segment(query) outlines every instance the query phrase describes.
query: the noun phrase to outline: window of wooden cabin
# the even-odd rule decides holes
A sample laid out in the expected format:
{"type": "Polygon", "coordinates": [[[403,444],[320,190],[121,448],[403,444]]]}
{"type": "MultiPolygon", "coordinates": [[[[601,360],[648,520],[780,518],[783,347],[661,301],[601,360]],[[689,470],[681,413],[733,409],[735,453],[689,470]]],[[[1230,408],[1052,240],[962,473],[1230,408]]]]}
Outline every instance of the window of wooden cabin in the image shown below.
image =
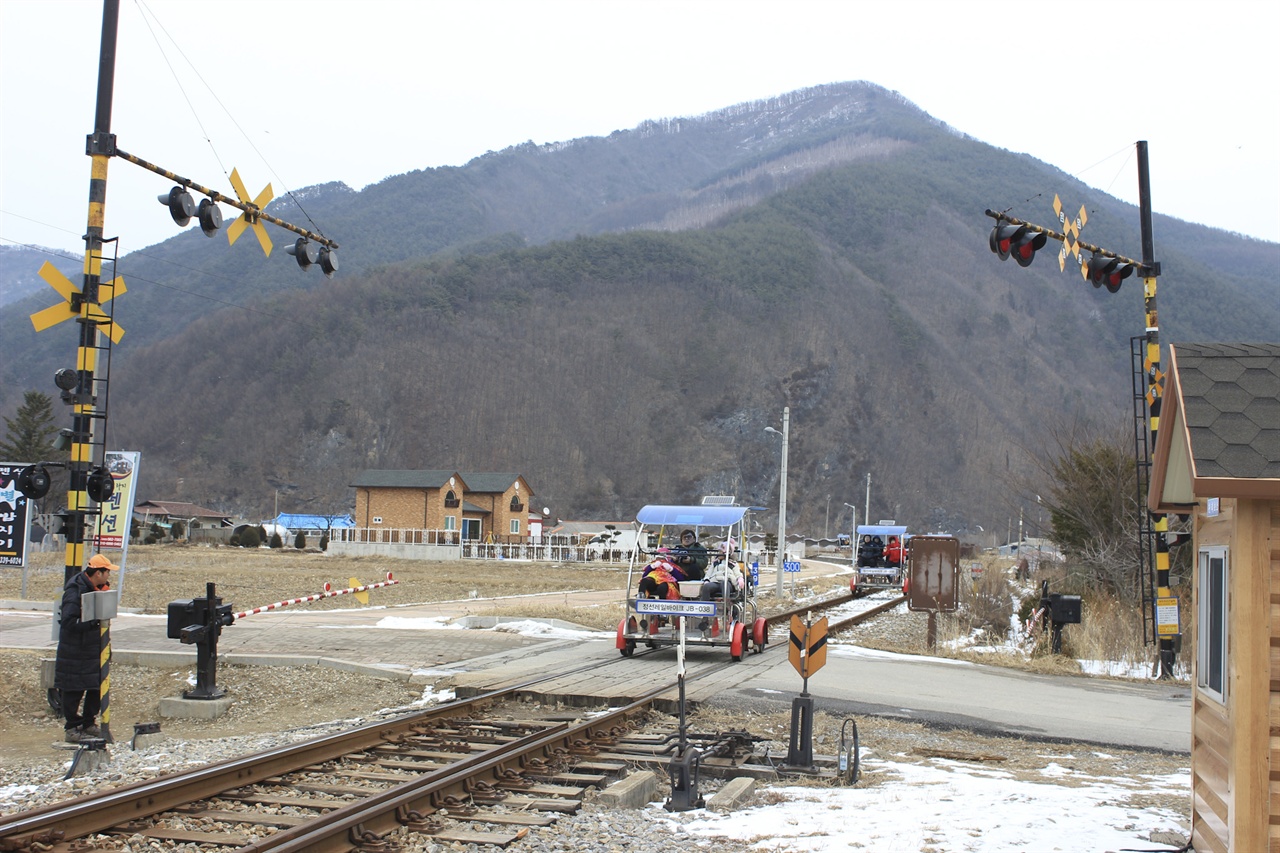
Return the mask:
{"type": "Polygon", "coordinates": [[[1197,685],[1202,692],[1225,704],[1228,643],[1228,556],[1226,546],[1205,546],[1200,549],[1198,557],[1197,658],[1197,685]]]}

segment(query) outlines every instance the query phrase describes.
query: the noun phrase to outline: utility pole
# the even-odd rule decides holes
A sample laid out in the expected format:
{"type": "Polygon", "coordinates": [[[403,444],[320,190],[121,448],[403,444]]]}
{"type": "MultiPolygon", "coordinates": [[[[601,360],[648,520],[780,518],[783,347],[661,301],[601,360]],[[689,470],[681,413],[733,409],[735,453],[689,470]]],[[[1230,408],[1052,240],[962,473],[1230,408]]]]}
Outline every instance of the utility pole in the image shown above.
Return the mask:
{"type": "MultiPolygon", "coordinates": [[[[1069,222],[1056,195],[1053,204],[1064,233],[1059,233],[988,209],[985,214],[997,221],[989,237],[989,247],[1003,260],[1012,257],[1021,266],[1028,267],[1049,238],[1063,242],[1058,264],[1064,270],[1068,254],[1076,256],[1082,276],[1097,288],[1105,286],[1109,293],[1119,293],[1123,280],[1137,272],[1143,280],[1145,335],[1142,369],[1146,381],[1144,423],[1135,423],[1137,463],[1138,500],[1145,506],[1150,458],[1141,458],[1149,425],[1150,447],[1154,447],[1159,425],[1164,378],[1161,366],[1156,294],[1160,265],[1154,258],[1147,141],[1136,142],[1137,151],[1142,257],[1141,262],[1079,240],[1079,235],[1087,220],[1087,210],[1082,206],[1075,220],[1069,222]],[[1087,260],[1080,252],[1087,249],[1092,255],[1087,260]]],[[[1149,513],[1150,535],[1145,525],[1139,532],[1139,561],[1142,568],[1144,598],[1151,592],[1149,604],[1144,602],[1144,636],[1150,641],[1146,628],[1148,618],[1158,635],[1159,626],[1156,611],[1160,599],[1173,600],[1169,588],[1168,517],[1162,514],[1149,513]],[[1154,571],[1150,571],[1151,540],[1154,540],[1154,571]]],[[[1173,634],[1158,636],[1160,677],[1172,678],[1180,627],[1175,626],[1173,634]]]]}
{"type": "MultiPolygon", "coordinates": [[[[1142,254],[1146,343],[1144,370],[1147,380],[1146,400],[1150,433],[1150,448],[1155,447],[1162,405],[1164,375],[1161,370],[1158,317],[1156,298],[1160,266],[1154,259],[1154,249],[1147,141],[1138,141],[1137,148],[1142,254]]],[[[1155,595],[1151,602],[1151,623],[1158,628],[1156,609],[1160,598],[1171,598],[1168,528],[1168,515],[1150,513],[1155,549],[1155,595]]],[[[1180,634],[1158,636],[1160,678],[1173,678],[1176,659],[1175,643],[1180,634]]],[[[1139,497],[1145,506],[1147,495],[1140,490],[1139,497]]],[[[1150,546],[1140,542],[1144,557],[1150,546]]],[[[1149,488],[1149,475],[1144,481],[1149,488]]],[[[1149,468],[1149,457],[1145,462],[1149,468]]]]}
{"type": "Polygon", "coordinates": [[[866,494],[864,506],[864,526],[869,524],[869,507],[871,484],[871,474],[868,472],[866,480],[866,494]]]}
{"type": "Polygon", "coordinates": [[[781,434],[774,427],[766,427],[764,431],[775,434],[780,434],[783,442],[782,447],[780,481],[779,515],[776,594],[780,599],[784,594],[784,569],[786,550],[786,513],[787,491],[787,476],[789,437],[789,406],[784,408],[781,434]]]}
{"type": "MultiPolygon", "coordinates": [[[[272,198],[270,185],[252,200],[234,169],[230,178],[238,200],[209,189],[121,150],[111,129],[120,0],[104,0],[93,133],[87,137],[86,150],[91,162],[83,276],[79,289],[48,262],[38,273],[65,300],[30,315],[37,334],[67,320],[80,326],[75,368],[60,368],[53,377],[63,402],[72,408],[72,429],[62,431],[71,451],[67,464],[38,461],[21,471],[16,485],[26,498],[39,500],[51,489],[50,468],[67,468],[69,479],[66,511],[59,514],[65,542],[64,583],[70,581],[87,564],[86,542],[89,519],[101,516],[101,505],[113,498],[114,482],[106,464],[110,349],[125,333],[114,320],[115,299],[127,292],[122,278],[102,282],[103,247],[108,241],[104,236],[108,168],[111,158],[119,157],[178,183],[161,199],[178,225],[185,226],[197,215],[204,234],[211,237],[222,225],[219,203],[230,204],[244,213],[227,231],[231,244],[247,229],[252,229],[265,253],[270,254],[271,242],[262,223],[268,221],[301,235],[289,250],[303,270],[316,261],[328,276],[337,270],[337,243],[266,214],[262,209],[272,198]],[[193,189],[207,196],[197,207],[188,191],[193,189]]],[[[102,622],[100,691],[102,731],[110,743],[110,642],[107,619],[102,622]]]]}

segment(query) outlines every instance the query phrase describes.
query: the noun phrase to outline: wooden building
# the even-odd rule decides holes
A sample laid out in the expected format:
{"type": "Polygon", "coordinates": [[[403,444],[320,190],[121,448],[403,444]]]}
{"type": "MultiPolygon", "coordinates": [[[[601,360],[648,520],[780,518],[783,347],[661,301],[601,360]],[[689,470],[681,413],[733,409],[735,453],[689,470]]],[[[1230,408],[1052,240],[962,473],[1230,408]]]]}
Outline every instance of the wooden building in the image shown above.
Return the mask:
{"type": "Polygon", "coordinates": [[[1192,611],[1194,618],[1192,745],[1192,844],[1197,852],[1280,853],[1280,344],[1179,344],[1171,347],[1168,384],[1158,425],[1148,500],[1152,511],[1192,515],[1195,556],[1192,611]]]}
{"type": "Polygon", "coordinates": [[[465,540],[477,540],[490,537],[506,542],[529,534],[527,501],[534,495],[524,478],[519,473],[463,472],[442,470],[367,470],[360,473],[351,485],[356,489],[355,523],[358,528],[397,530],[442,531],[465,540]]]}

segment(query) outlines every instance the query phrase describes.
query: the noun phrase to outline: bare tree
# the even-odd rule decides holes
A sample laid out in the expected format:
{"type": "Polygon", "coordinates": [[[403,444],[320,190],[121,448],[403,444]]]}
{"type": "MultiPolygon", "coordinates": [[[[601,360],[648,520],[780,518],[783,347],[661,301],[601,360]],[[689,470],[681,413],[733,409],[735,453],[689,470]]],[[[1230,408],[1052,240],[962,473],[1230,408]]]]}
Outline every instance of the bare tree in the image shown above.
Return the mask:
{"type": "Polygon", "coordinates": [[[1139,529],[1145,509],[1140,505],[1136,485],[1136,466],[1128,424],[1109,429],[1092,427],[1078,421],[1059,427],[1048,427],[1046,449],[1032,457],[1034,464],[1049,485],[1040,496],[1043,507],[1049,511],[1053,539],[1062,550],[1070,573],[1081,575],[1085,582],[1105,588],[1124,600],[1133,599],[1140,591],[1139,529]]]}

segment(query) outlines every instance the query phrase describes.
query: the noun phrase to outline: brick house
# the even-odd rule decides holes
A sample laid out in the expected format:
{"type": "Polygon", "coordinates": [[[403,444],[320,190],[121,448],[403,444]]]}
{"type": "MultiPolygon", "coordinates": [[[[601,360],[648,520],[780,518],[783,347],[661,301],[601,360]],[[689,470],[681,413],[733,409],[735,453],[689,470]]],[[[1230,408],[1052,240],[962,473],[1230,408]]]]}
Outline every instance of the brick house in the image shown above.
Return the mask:
{"type": "Polygon", "coordinates": [[[370,470],[362,471],[351,485],[356,489],[355,520],[357,528],[435,531],[446,531],[450,536],[468,540],[487,539],[492,536],[496,541],[510,541],[529,536],[528,502],[534,495],[527,482],[519,473],[461,472],[454,470],[370,470]]]}
{"type": "Polygon", "coordinates": [[[1280,851],[1280,344],[1180,344],[1170,347],[1169,392],[1165,394],[1153,457],[1148,502],[1151,511],[1193,515],[1193,604],[1194,624],[1191,767],[1192,777],[1192,845],[1196,851],[1280,851]]]}

